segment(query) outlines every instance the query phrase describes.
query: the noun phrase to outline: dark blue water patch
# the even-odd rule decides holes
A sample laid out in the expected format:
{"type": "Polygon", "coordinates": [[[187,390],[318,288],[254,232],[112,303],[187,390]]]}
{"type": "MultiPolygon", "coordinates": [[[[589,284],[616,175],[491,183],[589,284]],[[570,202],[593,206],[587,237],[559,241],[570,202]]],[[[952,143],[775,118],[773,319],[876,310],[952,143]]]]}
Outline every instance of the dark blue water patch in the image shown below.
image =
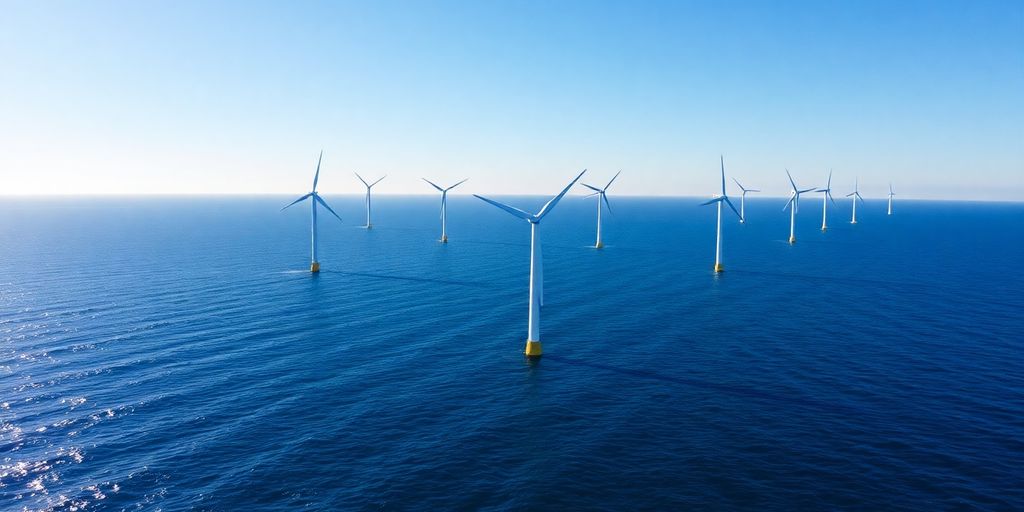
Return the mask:
{"type": "MultiPolygon", "coordinates": [[[[800,210],[796,245],[788,245],[789,220],[779,199],[748,200],[748,223],[723,225],[725,274],[714,275],[714,211],[693,199],[613,198],[615,213],[604,217],[604,250],[594,250],[594,203],[570,195],[543,224],[546,300],[540,324],[546,355],[538,361],[525,360],[530,225],[472,198],[454,195],[449,202],[449,244],[440,244],[436,198],[382,197],[375,201],[374,230],[362,229],[361,197],[327,197],[346,222],[321,217],[321,274],[309,275],[308,211],[278,211],[288,198],[154,198],[7,200],[0,212],[0,509],[288,510],[293,509],[636,510],[697,509],[748,510],[1010,510],[1024,508],[1019,475],[1024,463],[1024,360],[1021,343],[1024,278],[1017,270],[1024,256],[1021,204],[899,202],[893,217],[877,199],[858,209],[858,225],[848,224],[848,202],[830,212],[830,230],[820,232],[820,207],[800,210]]],[[[545,198],[507,198],[527,209],[541,206],[545,198]]]]}

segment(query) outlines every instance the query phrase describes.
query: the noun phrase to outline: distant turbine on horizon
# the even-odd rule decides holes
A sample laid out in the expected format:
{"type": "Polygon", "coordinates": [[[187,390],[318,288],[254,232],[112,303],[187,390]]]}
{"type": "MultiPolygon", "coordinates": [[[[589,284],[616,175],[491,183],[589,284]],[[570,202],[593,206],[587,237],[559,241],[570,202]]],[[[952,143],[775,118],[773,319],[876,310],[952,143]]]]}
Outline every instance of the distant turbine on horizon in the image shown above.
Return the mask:
{"type": "Polygon", "coordinates": [[[597,206],[597,236],[594,248],[599,249],[603,248],[603,245],[601,237],[601,223],[602,199],[611,214],[611,208],[606,195],[606,191],[619,175],[622,171],[618,171],[604,188],[599,188],[583,183],[581,185],[595,192],[584,197],[588,197],[598,195],[597,206]]]}
{"type": "Polygon", "coordinates": [[[830,170],[826,187],[827,188],[821,189],[816,190],[823,193],[823,209],[822,224],[821,229],[823,232],[827,230],[827,208],[828,200],[831,200],[834,205],[835,203],[834,199],[832,196],[830,186],[832,172],[831,168],[830,170]]]}
{"type": "Polygon", "coordinates": [[[852,197],[852,217],[851,224],[857,224],[856,215],[856,208],[858,199],[863,203],[864,201],[858,190],[859,184],[859,179],[855,179],[855,188],[854,192],[846,195],[845,197],[852,197]]]}
{"type": "Polygon", "coordinates": [[[713,203],[717,203],[717,225],[716,250],[714,272],[722,272],[724,268],[721,263],[722,233],[722,202],[727,203],[742,221],[742,215],[735,208],[726,194],[726,190],[724,170],[724,156],[721,156],[721,194],[715,198],[701,204],[708,205],[713,203]]]}
{"type": "Polygon", "coordinates": [[[890,182],[889,186],[888,203],[888,210],[887,215],[892,215],[892,210],[893,198],[894,194],[891,182],[890,182]]]}
{"type": "Polygon", "coordinates": [[[468,178],[461,181],[447,188],[443,188],[424,178],[421,178],[426,182],[442,193],[441,208],[440,213],[442,228],[442,235],[440,241],[443,243],[448,243],[448,238],[446,232],[446,205],[447,193],[451,190],[468,180],[468,178]]]}
{"type": "Polygon", "coordinates": [[[525,352],[527,357],[538,357],[542,355],[542,348],[540,340],[540,308],[543,304],[543,263],[538,229],[540,221],[553,209],[558,202],[579,179],[586,171],[586,169],[574,179],[556,196],[547,202],[538,213],[532,214],[487,198],[474,194],[474,196],[530,223],[531,227],[531,245],[530,290],[528,325],[528,335],[525,352]]]}
{"type": "Polygon", "coordinates": [[[745,189],[734,177],[733,180],[741,190],[741,198],[740,219],[740,223],[745,223],[745,195],[750,192],[760,192],[760,190],[754,189],[745,189]]]}
{"type": "Polygon", "coordinates": [[[795,217],[798,211],[799,206],[799,198],[801,194],[814,191],[816,189],[812,188],[803,190],[798,189],[787,168],[786,172],[792,187],[790,198],[782,210],[785,211],[787,207],[790,209],[791,217],[791,228],[789,240],[789,244],[794,244],[796,240],[795,235],[795,217]]]}
{"type": "Polygon", "coordinates": [[[371,214],[371,188],[388,176],[386,175],[380,178],[371,184],[364,180],[358,173],[354,173],[357,177],[366,187],[366,202],[367,218],[365,228],[368,229],[372,229],[371,214]]]}
{"type": "Polygon", "coordinates": [[[281,209],[282,211],[308,198],[311,199],[311,264],[310,271],[313,273],[318,273],[320,269],[318,258],[318,240],[317,217],[317,203],[320,204],[341,221],[341,217],[322,199],[316,191],[323,151],[321,151],[318,161],[311,192],[302,196],[281,209]]]}

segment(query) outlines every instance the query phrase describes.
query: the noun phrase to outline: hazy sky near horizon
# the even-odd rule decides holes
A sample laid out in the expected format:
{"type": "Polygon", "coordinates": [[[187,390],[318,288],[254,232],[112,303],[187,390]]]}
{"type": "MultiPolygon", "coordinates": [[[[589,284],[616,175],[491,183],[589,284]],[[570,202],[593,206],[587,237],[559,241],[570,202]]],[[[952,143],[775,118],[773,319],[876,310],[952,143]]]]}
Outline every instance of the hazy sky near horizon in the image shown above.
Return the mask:
{"type": "Polygon", "coordinates": [[[773,196],[788,193],[784,169],[789,168],[801,186],[822,186],[831,167],[835,192],[847,193],[858,175],[865,196],[882,196],[891,180],[901,197],[1024,200],[1024,1],[599,2],[595,1],[393,2],[37,2],[0,0],[0,194],[187,193],[303,193],[309,188],[318,151],[325,150],[319,189],[325,194],[362,192],[353,170],[368,178],[388,174],[375,193],[435,193],[419,177],[446,183],[471,178],[459,191],[492,194],[552,194],[585,167],[588,183],[601,184],[622,168],[616,194],[706,196],[716,191],[719,154],[724,155],[727,175],[773,196]]]}

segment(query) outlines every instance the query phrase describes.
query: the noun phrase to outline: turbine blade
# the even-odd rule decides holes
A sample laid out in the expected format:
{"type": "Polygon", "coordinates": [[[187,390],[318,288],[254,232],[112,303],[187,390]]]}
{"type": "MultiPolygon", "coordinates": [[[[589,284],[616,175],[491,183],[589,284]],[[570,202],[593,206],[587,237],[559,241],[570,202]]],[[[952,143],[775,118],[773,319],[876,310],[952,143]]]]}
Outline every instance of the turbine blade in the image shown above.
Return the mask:
{"type": "Polygon", "coordinates": [[[369,188],[370,186],[358,173],[354,173],[357,177],[365,186],[369,188]]]}
{"type": "Polygon", "coordinates": [[[709,205],[723,200],[724,196],[720,196],[712,199],[700,204],[700,206],[709,205]]]}
{"type": "Polygon", "coordinates": [[[298,203],[306,199],[312,195],[312,193],[308,193],[308,194],[302,196],[291,203],[280,209],[282,211],[286,209],[293,205],[298,203]]]}
{"type": "Polygon", "coordinates": [[[524,211],[484,197],[474,194],[474,196],[503,210],[522,219],[532,222],[536,222],[538,219],[533,215],[524,211]]]}
{"type": "Polygon", "coordinates": [[[575,178],[556,196],[546,203],[536,216],[537,221],[541,220],[547,213],[551,211],[558,202],[581,177],[587,171],[585,169],[575,178]]]}
{"type": "Polygon", "coordinates": [[[464,179],[453,185],[444,190],[446,192],[458,186],[467,181],[468,181],[468,177],[467,179],[464,179]]]}
{"type": "Polygon", "coordinates": [[[609,213],[612,213],[612,209],[609,202],[606,194],[602,192],[601,197],[604,201],[608,209],[609,213]]]}
{"type": "Polygon", "coordinates": [[[600,192],[593,192],[584,196],[583,197],[583,198],[587,198],[600,194],[600,192]]]}
{"type": "Polygon", "coordinates": [[[832,195],[830,189],[827,193],[827,194],[828,197],[835,206],[836,203],[833,196],[832,195]]]}
{"type": "Polygon", "coordinates": [[[315,192],[316,190],[321,165],[323,150],[321,150],[318,160],[315,176],[313,182],[312,191],[315,192]]]}
{"type": "Polygon", "coordinates": [[[782,211],[786,211],[793,203],[796,196],[794,195],[792,196],[791,196],[789,200],[783,208],[782,211]]]}
{"type": "Polygon", "coordinates": [[[791,184],[793,191],[797,190],[797,187],[788,169],[786,169],[787,177],[788,177],[791,184]]]}
{"type": "Polygon", "coordinates": [[[313,198],[320,204],[336,217],[338,220],[343,222],[342,218],[317,194],[313,194],[313,198]]]}
{"type": "Polygon", "coordinates": [[[832,170],[830,169],[829,176],[828,175],[827,187],[825,188],[829,189],[832,175],[832,170]]]}
{"type": "Polygon", "coordinates": [[[755,189],[748,189],[744,191],[749,193],[752,192],[761,192],[761,190],[755,189]]]}
{"type": "Polygon", "coordinates": [[[620,171],[618,171],[608,183],[605,188],[605,190],[614,182],[621,173],[621,169],[620,171]]]}
{"type": "Polygon", "coordinates": [[[723,199],[725,203],[729,205],[729,206],[732,210],[736,214],[738,218],[742,218],[739,212],[735,207],[731,201],[727,196],[723,196],[723,199]]]}
{"type": "Polygon", "coordinates": [[[721,195],[724,197],[726,194],[725,186],[726,182],[724,172],[724,156],[720,155],[721,167],[721,195]]]}
{"type": "Polygon", "coordinates": [[[845,197],[850,197],[855,195],[856,193],[857,192],[852,192],[850,193],[845,195],[845,197]]]}
{"type": "Polygon", "coordinates": [[[585,183],[581,183],[579,184],[597,193],[599,193],[603,191],[600,189],[585,183]]]}
{"type": "Polygon", "coordinates": [[[439,191],[443,192],[446,190],[425,178],[420,178],[422,179],[429,184],[439,191]]]}
{"type": "Polygon", "coordinates": [[[748,192],[748,190],[743,187],[735,178],[732,178],[733,180],[741,190],[743,192],[748,192]]]}
{"type": "Polygon", "coordinates": [[[388,176],[386,175],[385,175],[373,183],[368,186],[371,187],[375,185],[381,181],[388,176]]]}
{"type": "Polygon", "coordinates": [[[815,188],[809,188],[811,189],[799,190],[798,193],[801,194],[815,191],[817,189],[815,188]]]}

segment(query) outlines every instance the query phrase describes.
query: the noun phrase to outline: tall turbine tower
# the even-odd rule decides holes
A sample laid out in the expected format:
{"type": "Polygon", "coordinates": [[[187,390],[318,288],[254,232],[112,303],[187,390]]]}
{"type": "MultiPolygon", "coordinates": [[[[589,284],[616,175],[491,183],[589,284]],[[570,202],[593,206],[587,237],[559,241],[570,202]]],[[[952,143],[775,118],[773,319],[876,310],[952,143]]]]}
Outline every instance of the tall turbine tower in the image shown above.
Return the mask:
{"type": "Polygon", "coordinates": [[[856,208],[858,198],[863,204],[864,200],[858,192],[859,180],[855,178],[855,188],[854,192],[846,195],[846,197],[852,197],[852,217],[851,224],[857,224],[856,213],[856,208]]]}
{"type": "Polygon", "coordinates": [[[540,241],[538,230],[540,221],[551,211],[558,202],[587,170],[584,170],[567,186],[556,196],[547,202],[537,214],[531,214],[521,210],[475,194],[474,196],[530,223],[531,227],[531,246],[530,289],[528,327],[528,336],[525,351],[527,357],[538,357],[542,355],[542,348],[540,340],[540,307],[543,303],[543,266],[540,241]]]}
{"type": "Polygon", "coordinates": [[[354,173],[357,177],[366,187],[366,208],[367,212],[366,229],[372,229],[371,214],[371,188],[388,176],[386,175],[380,178],[371,184],[366,182],[358,173],[354,173]]]}
{"type": "Polygon", "coordinates": [[[594,191],[593,193],[585,197],[588,197],[598,195],[597,206],[597,235],[596,242],[594,247],[597,249],[603,248],[603,243],[601,237],[601,225],[602,199],[610,212],[612,211],[606,195],[606,191],[615,180],[621,172],[620,170],[608,183],[605,187],[600,189],[596,187],[583,183],[581,183],[583,186],[594,191]]]}
{"type": "Polygon", "coordinates": [[[830,183],[832,174],[832,170],[830,169],[826,188],[822,189],[818,189],[817,191],[823,193],[823,209],[822,224],[821,229],[824,233],[827,229],[827,204],[830,199],[834,205],[835,203],[834,199],[832,196],[830,187],[830,183]]]}
{"type": "Polygon", "coordinates": [[[446,232],[446,200],[448,191],[449,191],[468,180],[468,178],[461,181],[447,188],[443,188],[424,178],[421,178],[426,182],[442,193],[441,208],[440,213],[442,228],[442,233],[440,241],[443,243],[448,243],[448,238],[446,232]]]}
{"type": "Polygon", "coordinates": [[[313,273],[318,273],[320,269],[318,258],[318,240],[317,217],[317,203],[320,204],[341,221],[340,217],[319,195],[316,191],[323,151],[321,151],[318,161],[311,192],[302,196],[281,209],[282,211],[293,205],[303,201],[307,198],[311,200],[311,264],[310,271],[313,273]]]}
{"type": "Polygon", "coordinates": [[[740,220],[741,223],[745,223],[745,194],[752,192],[760,192],[760,190],[754,189],[746,189],[733,177],[733,181],[738,185],[741,190],[741,197],[740,220]]]}
{"type": "Polygon", "coordinates": [[[701,205],[708,205],[713,203],[717,203],[717,226],[716,249],[714,272],[722,272],[724,268],[721,263],[722,231],[722,202],[727,203],[742,221],[742,216],[735,208],[727,196],[725,186],[724,163],[724,157],[721,157],[721,194],[701,205]]]}
{"type": "Polygon", "coordinates": [[[792,177],[786,168],[786,172],[792,187],[790,198],[783,210],[784,212],[788,208],[790,209],[791,217],[791,228],[789,240],[789,244],[794,244],[796,240],[795,235],[795,217],[798,211],[799,198],[801,194],[813,191],[814,188],[802,190],[798,189],[792,177]]]}
{"type": "Polygon", "coordinates": [[[892,185],[890,182],[889,186],[888,203],[888,208],[887,215],[892,215],[892,211],[893,197],[895,195],[893,191],[892,185]]]}

